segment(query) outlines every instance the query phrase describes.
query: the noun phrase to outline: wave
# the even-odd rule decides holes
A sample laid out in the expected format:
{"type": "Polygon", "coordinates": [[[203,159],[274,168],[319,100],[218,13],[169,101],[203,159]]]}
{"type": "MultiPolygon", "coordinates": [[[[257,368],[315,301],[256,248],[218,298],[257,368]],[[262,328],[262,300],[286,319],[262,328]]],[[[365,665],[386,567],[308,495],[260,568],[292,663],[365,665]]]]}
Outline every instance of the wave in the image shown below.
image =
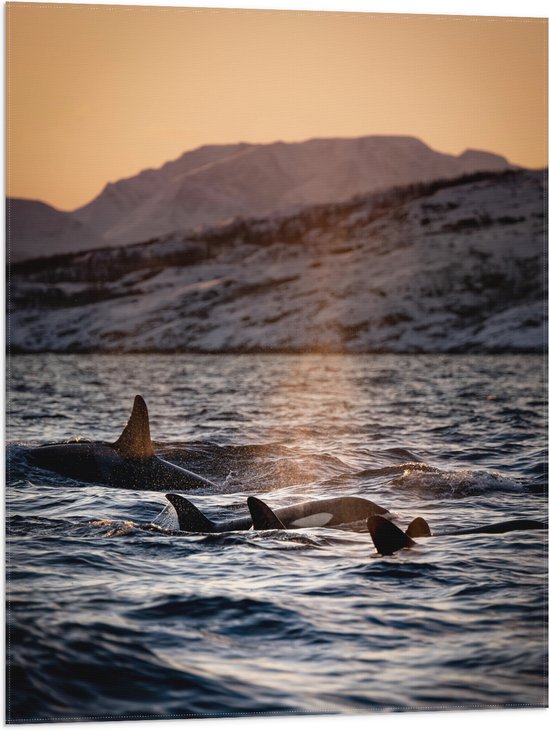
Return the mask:
{"type": "Polygon", "coordinates": [[[501,492],[513,492],[520,493],[527,490],[523,483],[496,472],[467,469],[445,470],[422,463],[401,465],[402,473],[391,481],[391,486],[400,490],[412,491],[423,496],[450,497],[459,498],[501,492]]]}
{"type": "Polygon", "coordinates": [[[42,625],[32,618],[11,626],[11,647],[9,673],[10,696],[9,721],[36,721],[114,719],[135,719],[229,715],[235,713],[257,711],[283,711],[293,707],[282,699],[278,703],[271,700],[258,701],[258,692],[220,671],[199,668],[189,652],[187,661],[173,658],[152,646],[168,646],[173,640],[169,633],[159,627],[154,642],[147,633],[116,624],[96,621],[85,625],[72,621],[64,621],[60,626],[42,625]]]}

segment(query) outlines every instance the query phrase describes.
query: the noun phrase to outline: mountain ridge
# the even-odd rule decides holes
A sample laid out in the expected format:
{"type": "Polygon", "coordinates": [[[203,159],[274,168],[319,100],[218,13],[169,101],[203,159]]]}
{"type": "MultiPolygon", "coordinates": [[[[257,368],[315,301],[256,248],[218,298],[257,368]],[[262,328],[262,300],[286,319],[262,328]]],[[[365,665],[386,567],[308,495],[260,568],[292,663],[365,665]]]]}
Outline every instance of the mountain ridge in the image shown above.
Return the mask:
{"type": "MultiPolygon", "coordinates": [[[[93,239],[96,247],[124,245],[176,231],[191,231],[198,227],[211,227],[231,218],[261,216],[314,204],[335,202],[378,189],[443,177],[451,178],[480,170],[503,170],[511,167],[504,157],[485,151],[467,150],[456,156],[435,151],[418,138],[407,136],[372,135],[346,138],[315,138],[298,143],[280,141],[267,144],[238,143],[227,145],[206,145],[187,152],[157,168],[148,168],[134,175],[106,185],[100,193],[88,203],[64,215],[69,227],[76,221],[83,227],[73,233],[73,250],[85,250],[93,239]]],[[[58,244],[51,236],[43,235],[38,225],[35,232],[34,255],[40,255],[40,249],[48,246],[51,253],[61,252],[71,245],[63,237],[58,244]]],[[[10,244],[14,261],[28,256],[28,246],[16,233],[12,231],[10,244]]]]}
{"type": "Polygon", "coordinates": [[[144,243],[26,262],[12,266],[10,329],[13,351],[107,352],[541,352],[546,348],[545,310],[546,172],[523,170],[473,174],[453,180],[430,181],[359,196],[340,203],[314,205],[289,215],[244,219],[189,234],[168,234],[144,243]]]}
{"type": "Polygon", "coordinates": [[[58,209],[40,200],[12,197],[6,199],[6,238],[10,260],[18,260],[35,257],[38,252],[51,249],[58,253],[67,253],[75,250],[74,243],[77,239],[81,249],[95,248],[101,245],[104,241],[92,228],[69,213],[58,209]]]}

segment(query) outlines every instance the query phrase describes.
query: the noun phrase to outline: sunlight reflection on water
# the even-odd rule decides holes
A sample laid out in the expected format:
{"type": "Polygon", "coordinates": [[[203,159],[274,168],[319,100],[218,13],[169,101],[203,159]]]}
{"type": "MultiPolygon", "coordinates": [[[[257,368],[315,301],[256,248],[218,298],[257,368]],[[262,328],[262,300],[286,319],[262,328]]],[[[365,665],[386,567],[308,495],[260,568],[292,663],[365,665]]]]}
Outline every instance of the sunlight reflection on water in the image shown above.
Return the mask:
{"type": "Polygon", "coordinates": [[[520,517],[546,519],[546,414],[543,404],[544,358],[535,356],[214,356],[158,355],[96,356],[40,355],[12,357],[10,382],[8,518],[12,636],[12,711],[17,718],[92,716],[108,713],[114,716],[205,714],[296,710],[352,712],[380,708],[537,704],[544,702],[546,541],[544,533],[434,537],[389,558],[378,558],[365,528],[211,534],[178,533],[149,526],[167,505],[162,492],[122,490],[71,481],[29,465],[26,446],[75,437],[114,440],[126,422],[134,395],[140,392],[148,401],[153,439],[160,454],[211,479],[219,489],[198,488],[187,496],[210,517],[219,521],[245,515],[247,495],[257,494],[275,509],[305,499],[351,495],[367,497],[391,509],[401,525],[422,514],[436,531],[520,517]]]}

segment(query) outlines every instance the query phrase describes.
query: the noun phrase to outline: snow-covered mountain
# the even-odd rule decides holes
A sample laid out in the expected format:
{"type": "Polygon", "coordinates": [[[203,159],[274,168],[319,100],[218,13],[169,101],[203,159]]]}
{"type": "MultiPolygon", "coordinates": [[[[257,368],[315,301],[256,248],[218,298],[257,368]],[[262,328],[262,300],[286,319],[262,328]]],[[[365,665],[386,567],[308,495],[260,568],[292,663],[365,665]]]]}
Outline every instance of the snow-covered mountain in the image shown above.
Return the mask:
{"type": "Polygon", "coordinates": [[[71,213],[56,211],[58,222],[57,229],[44,231],[44,223],[33,207],[37,203],[17,200],[12,207],[12,223],[9,238],[12,260],[96,247],[123,245],[178,231],[190,231],[199,226],[212,227],[237,216],[254,217],[292,210],[305,205],[342,201],[353,195],[397,185],[445,177],[449,178],[480,170],[501,170],[510,166],[503,157],[485,152],[469,150],[458,156],[439,153],[413,137],[370,136],[350,139],[315,139],[300,143],[246,144],[207,146],[191,151],[157,169],[145,170],[135,176],[108,184],[94,200],[71,213]],[[75,220],[83,225],[75,228],[75,220]]]}
{"type": "Polygon", "coordinates": [[[213,226],[236,216],[247,217],[270,214],[297,206],[344,200],[356,194],[398,185],[444,177],[451,177],[480,170],[500,170],[509,166],[504,157],[470,150],[457,157],[436,152],[417,139],[410,137],[370,136],[350,139],[316,139],[294,144],[280,142],[262,145],[245,144],[203,147],[188,153],[156,170],[147,170],[134,177],[107,186],[97,198],[74,213],[78,219],[94,227],[110,244],[127,244],[178,230],[191,230],[199,226],[213,226]]]}
{"type": "Polygon", "coordinates": [[[360,196],[341,203],[311,206],[294,213],[253,219],[243,219],[192,234],[170,234],[146,243],[22,263],[12,267],[9,331],[13,348],[20,351],[192,351],[211,352],[272,350],[285,351],[345,351],[444,352],[539,351],[545,348],[546,171],[505,171],[412,185],[360,196]]]}
{"type": "Polygon", "coordinates": [[[16,198],[8,198],[6,202],[6,238],[11,261],[17,261],[60,253],[73,252],[107,245],[98,233],[70,213],[60,211],[39,201],[16,198]]]}
{"type": "MultiPolygon", "coordinates": [[[[101,193],[88,204],[74,211],[75,217],[98,232],[112,245],[143,241],[151,236],[195,226],[194,220],[182,225],[170,197],[170,190],[176,187],[187,177],[221,162],[232,159],[251,146],[246,144],[220,146],[204,146],[186,153],[176,160],[168,162],[158,169],[147,169],[135,176],[107,184],[101,193]]],[[[202,191],[197,187],[186,204],[189,209],[208,209],[211,192],[208,188],[202,191]]],[[[219,216],[212,209],[212,223],[219,223],[219,216]]]]}

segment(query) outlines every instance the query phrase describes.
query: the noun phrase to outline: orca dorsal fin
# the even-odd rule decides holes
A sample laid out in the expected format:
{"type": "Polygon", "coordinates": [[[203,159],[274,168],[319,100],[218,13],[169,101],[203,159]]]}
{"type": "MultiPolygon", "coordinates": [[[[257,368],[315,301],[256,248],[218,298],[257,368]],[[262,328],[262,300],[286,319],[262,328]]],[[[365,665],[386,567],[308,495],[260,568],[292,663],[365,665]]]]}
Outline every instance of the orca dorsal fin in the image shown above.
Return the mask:
{"type": "Polygon", "coordinates": [[[190,501],[178,494],[173,493],[169,493],[165,495],[168,501],[172,504],[176,511],[180,530],[191,532],[218,532],[216,525],[210,520],[194,505],[190,501]]]}
{"type": "Polygon", "coordinates": [[[410,537],[410,538],[431,536],[432,534],[429,525],[425,519],[421,517],[417,517],[410,523],[406,531],[406,535],[410,537]]]}
{"type": "Polygon", "coordinates": [[[127,424],[119,438],[113,446],[118,451],[121,456],[131,458],[140,458],[154,456],[154,451],[153,446],[151,441],[148,412],[146,404],[144,400],[140,395],[136,395],[134,401],[133,409],[127,424]]]}
{"type": "Polygon", "coordinates": [[[279,519],[270,507],[258,498],[251,496],[246,499],[252,520],[252,525],[255,530],[286,529],[284,524],[279,519]]]}
{"type": "Polygon", "coordinates": [[[380,515],[368,517],[367,526],[376,549],[381,555],[390,555],[399,550],[406,547],[410,547],[416,544],[410,537],[394,524],[380,515]]]}

